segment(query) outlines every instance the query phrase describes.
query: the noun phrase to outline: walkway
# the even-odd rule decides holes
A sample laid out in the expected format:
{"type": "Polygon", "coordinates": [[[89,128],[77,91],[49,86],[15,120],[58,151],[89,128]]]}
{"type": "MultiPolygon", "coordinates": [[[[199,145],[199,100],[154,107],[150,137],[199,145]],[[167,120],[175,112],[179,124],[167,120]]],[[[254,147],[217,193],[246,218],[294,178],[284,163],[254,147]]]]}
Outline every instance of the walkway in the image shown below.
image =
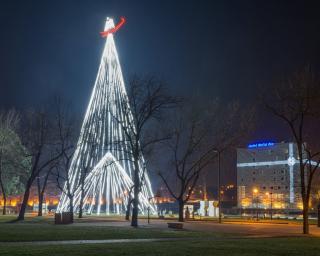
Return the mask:
{"type": "MultiPolygon", "coordinates": [[[[189,221],[184,223],[184,228],[187,230],[196,231],[213,232],[240,235],[270,237],[299,236],[302,236],[302,225],[292,224],[282,224],[251,222],[225,222],[221,224],[213,221],[189,221]]],[[[121,220],[119,221],[114,220],[105,222],[104,221],[76,223],[72,225],[86,226],[90,226],[94,225],[105,226],[128,227],[131,223],[121,220]]],[[[146,219],[140,219],[139,224],[141,228],[145,228],[168,229],[167,224],[170,220],[151,219],[149,225],[146,219]]],[[[310,225],[310,235],[315,236],[320,236],[320,228],[315,225],[310,225]]]]}
{"type": "Polygon", "coordinates": [[[152,242],[169,241],[188,240],[191,238],[153,238],[149,239],[114,239],[94,240],[72,240],[52,241],[38,241],[18,242],[0,242],[0,246],[3,245],[20,245],[18,246],[27,245],[68,245],[89,244],[105,244],[126,243],[139,243],[152,242]]]}

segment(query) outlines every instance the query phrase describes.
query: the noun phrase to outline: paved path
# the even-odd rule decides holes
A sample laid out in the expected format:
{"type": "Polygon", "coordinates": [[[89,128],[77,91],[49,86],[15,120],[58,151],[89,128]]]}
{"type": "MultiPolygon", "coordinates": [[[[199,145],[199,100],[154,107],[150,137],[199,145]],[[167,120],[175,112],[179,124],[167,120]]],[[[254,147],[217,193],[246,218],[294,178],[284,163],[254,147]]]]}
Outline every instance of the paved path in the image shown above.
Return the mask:
{"type": "Polygon", "coordinates": [[[57,241],[59,240],[53,241],[26,241],[0,242],[0,246],[20,246],[37,245],[41,246],[42,245],[70,245],[93,244],[107,244],[130,243],[141,243],[160,242],[164,242],[187,241],[204,241],[202,240],[209,241],[230,240],[262,238],[271,238],[274,236],[267,236],[265,235],[261,236],[249,235],[247,236],[213,237],[203,238],[205,237],[189,237],[167,238],[153,238],[131,239],[111,239],[89,240],[63,240],[57,241]]]}
{"type": "Polygon", "coordinates": [[[0,246],[3,245],[21,245],[19,246],[28,245],[67,245],[88,244],[105,244],[126,243],[140,243],[153,242],[168,241],[189,240],[191,239],[189,238],[152,238],[150,239],[112,239],[90,240],[73,240],[51,241],[37,241],[15,242],[0,242],[0,246]]]}
{"type": "MultiPolygon", "coordinates": [[[[294,224],[289,223],[289,224],[283,223],[285,224],[264,223],[254,222],[225,222],[221,224],[211,221],[190,221],[184,223],[184,227],[186,230],[197,231],[202,231],[222,233],[226,233],[238,235],[243,235],[267,237],[299,236],[302,235],[302,225],[294,224]]],[[[94,225],[105,226],[127,227],[130,226],[130,223],[122,220],[118,221],[114,220],[104,222],[104,221],[77,223],[72,225],[86,226],[90,226],[94,225]]],[[[147,228],[168,229],[167,223],[173,221],[155,219],[151,219],[149,225],[146,219],[139,219],[139,225],[143,228],[147,228]]],[[[315,225],[310,225],[310,234],[313,236],[320,236],[320,229],[315,225]]]]}
{"type": "MultiPolygon", "coordinates": [[[[191,241],[207,239],[211,241],[224,239],[242,239],[261,238],[284,237],[290,237],[303,236],[301,233],[302,229],[302,225],[290,224],[258,223],[236,222],[227,222],[220,224],[216,222],[208,221],[190,221],[184,223],[184,229],[192,231],[213,232],[217,233],[232,234],[231,236],[225,237],[191,238],[193,237],[169,238],[131,239],[115,239],[93,240],[75,240],[53,241],[39,241],[17,242],[0,242],[0,245],[15,245],[19,246],[30,245],[42,245],[91,244],[105,244],[128,243],[138,243],[170,241],[184,241],[189,240],[191,241]]],[[[72,224],[75,226],[101,226],[124,227],[130,227],[130,223],[121,219],[98,219],[91,219],[87,222],[86,220],[72,224]]],[[[154,219],[152,219],[149,225],[145,219],[140,219],[139,222],[141,229],[145,228],[168,229],[167,223],[173,221],[154,219]]],[[[310,225],[310,232],[311,236],[320,236],[320,228],[314,225],[310,225]]]]}

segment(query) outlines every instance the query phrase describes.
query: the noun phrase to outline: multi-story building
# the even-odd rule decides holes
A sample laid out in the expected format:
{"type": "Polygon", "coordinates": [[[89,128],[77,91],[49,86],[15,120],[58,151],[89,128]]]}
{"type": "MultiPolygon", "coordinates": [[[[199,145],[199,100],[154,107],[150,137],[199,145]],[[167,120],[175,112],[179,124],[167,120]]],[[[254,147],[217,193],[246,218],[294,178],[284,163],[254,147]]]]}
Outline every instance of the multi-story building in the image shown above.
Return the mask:
{"type": "Polygon", "coordinates": [[[237,149],[237,167],[238,207],[244,209],[244,208],[285,209],[291,209],[293,210],[302,208],[300,193],[300,175],[298,163],[298,155],[296,143],[283,143],[263,142],[259,143],[249,144],[247,148],[241,148],[237,149]]]}

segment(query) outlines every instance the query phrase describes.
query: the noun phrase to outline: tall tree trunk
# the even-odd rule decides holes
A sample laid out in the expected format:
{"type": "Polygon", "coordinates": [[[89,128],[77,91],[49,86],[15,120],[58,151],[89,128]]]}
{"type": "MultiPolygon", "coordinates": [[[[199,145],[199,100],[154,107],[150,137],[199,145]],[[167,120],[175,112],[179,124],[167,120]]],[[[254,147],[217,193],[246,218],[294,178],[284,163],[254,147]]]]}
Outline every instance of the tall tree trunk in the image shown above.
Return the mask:
{"type": "Polygon", "coordinates": [[[44,195],[47,185],[48,180],[52,169],[52,167],[47,173],[43,182],[42,189],[41,186],[39,174],[37,177],[38,195],[39,206],[38,211],[38,216],[42,216],[43,214],[43,209],[44,195]]]}
{"type": "Polygon", "coordinates": [[[138,157],[135,157],[136,161],[135,159],[134,181],[134,191],[133,206],[132,213],[131,226],[136,227],[138,226],[138,214],[139,208],[138,210],[139,204],[139,195],[140,183],[139,170],[138,157]]]}
{"type": "Polygon", "coordinates": [[[129,204],[126,211],[125,220],[129,221],[130,220],[130,216],[131,208],[130,210],[131,206],[129,204]]]}
{"type": "Polygon", "coordinates": [[[132,217],[131,222],[131,226],[136,227],[138,226],[138,202],[137,198],[134,198],[133,201],[132,217]]]}
{"type": "Polygon", "coordinates": [[[40,178],[38,174],[37,178],[37,182],[38,198],[38,216],[42,216],[42,207],[43,195],[41,195],[41,189],[40,178]]]}
{"type": "Polygon", "coordinates": [[[78,217],[81,218],[83,218],[83,209],[84,193],[84,187],[81,183],[81,191],[80,200],[79,209],[79,213],[78,217]]]}
{"type": "Polygon", "coordinates": [[[184,220],[184,216],[183,212],[184,208],[184,203],[182,199],[180,199],[178,200],[179,208],[179,222],[183,222],[184,220]]]}
{"type": "Polygon", "coordinates": [[[300,177],[301,193],[301,197],[303,205],[303,234],[308,234],[309,232],[308,212],[309,208],[308,202],[308,198],[306,185],[305,168],[303,161],[303,151],[302,142],[297,140],[298,153],[299,157],[300,177]]]}
{"type": "Polygon", "coordinates": [[[6,200],[7,202],[6,193],[4,186],[2,178],[2,152],[0,152],[0,185],[2,193],[4,203],[3,208],[3,215],[6,215],[6,200]]]}
{"type": "Polygon", "coordinates": [[[73,197],[73,195],[69,195],[69,207],[71,214],[72,212],[71,217],[71,223],[73,223],[74,219],[73,213],[74,213],[73,197]]]}
{"type": "Polygon", "coordinates": [[[303,234],[309,234],[309,224],[308,213],[309,211],[308,206],[304,205],[307,204],[309,204],[304,202],[303,205],[303,234]]]}
{"type": "Polygon", "coordinates": [[[317,226],[320,227],[320,203],[318,203],[317,210],[317,226]]]}
{"type": "Polygon", "coordinates": [[[43,214],[43,205],[44,193],[42,192],[40,192],[38,200],[39,202],[38,212],[38,216],[42,216],[43,214]]]}
{"type": "Polygon", "coordinates": [[[25,214],[26,209],[29,198],[30,193],[30,189],[34,179],[33,179],[32,175],[28,180],[23,198],[23,199],[19,213],[17,220],[20,221],[20,220],[24,220],[25,214]]]}
{"type": "Polygon", "coordinates": [[[129,221],[130,219],[131,208],[132,202],[132,191],[134,187],[135,186],[131,186],[131,187],[128,193],[128,201],[127,205],[126,212],[125,220],[129,221]]]}
{"type": "Polygon", "coordinates": [[[6,215],[6,209],[7,199],[5,193],[3,193],[3,203],[4,201],[3,208],[3,215],[6,215]]]}
{"type": "Polygon", "coordinates": [[[81,191],[79,207],[79,212],[78,216],[79,218],[83,218],[83,209],[84,205],[85,189],[85,181],[87,174],[88,168],[90,167],[86,166],[81,170],[80,183],[80,187],[81,191]]]}
{"type": "Polygon", "coordinates": [[[132,199],[130,195],[129,197],[126,211],[125,220],[129,220],[128,221],[130,220],[130,215],[131,209],[132,199]]]}
{"type": "MultiPolygon", "coordinates": [[[[6,215],[6,206],[7,198],[6,193],[4,187],[4,185],[0,176],[0,182],[2,194],[4,204],[3,207],[3,215],[6,215]]],[[[1,176],[1,171],[0,174],[1,176]]]]}
{"type": "Polygon", "coordinates": [[[309,234],[309,208],[310,194],[310,190],[311,184],[308,184],[307,192],[303,201],[303,234],[309,234]]]}

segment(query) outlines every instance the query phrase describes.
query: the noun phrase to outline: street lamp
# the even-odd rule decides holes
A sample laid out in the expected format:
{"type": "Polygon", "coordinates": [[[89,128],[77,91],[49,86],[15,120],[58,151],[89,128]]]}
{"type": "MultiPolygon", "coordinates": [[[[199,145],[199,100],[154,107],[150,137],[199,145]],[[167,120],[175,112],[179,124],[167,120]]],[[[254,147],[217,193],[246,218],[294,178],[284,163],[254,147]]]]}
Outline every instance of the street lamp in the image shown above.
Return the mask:
{"type": "Polygon", "coordinates": [[[271,221],[273,218],[272,214],[273,214],[272,210],[273,206],[273,202],[272,199],[273,201],[272,194],[274,193],[270,192],[271,193],[268,192],[265,194],[270,196],[270,217],[271,221]]]}
{"type": "Polygon", "coordinates": [[[318,205],[318,209],[317,207],[318,211],[318,217],[317,226],[320,227],[320,202],[318,205]]]}
{"type": "Polygon", "coordinates": [[[222,220],[221,209],[221,159],[220,157],[221,151],[217,149],[213,151],[218,154],[218,201],[219,217],[219,223],[223,222],[222,221],[221,218],[222,220]]]}
{"type": "Polygon", "coordinates": [[[258,221],[258,194],[259,190],[256,188],[254,188],[253,190],[253,194],[252,201],[254,199],[254,195],[256,195],[256,218],[258,221]]]}

